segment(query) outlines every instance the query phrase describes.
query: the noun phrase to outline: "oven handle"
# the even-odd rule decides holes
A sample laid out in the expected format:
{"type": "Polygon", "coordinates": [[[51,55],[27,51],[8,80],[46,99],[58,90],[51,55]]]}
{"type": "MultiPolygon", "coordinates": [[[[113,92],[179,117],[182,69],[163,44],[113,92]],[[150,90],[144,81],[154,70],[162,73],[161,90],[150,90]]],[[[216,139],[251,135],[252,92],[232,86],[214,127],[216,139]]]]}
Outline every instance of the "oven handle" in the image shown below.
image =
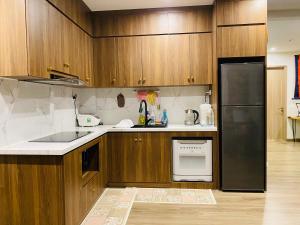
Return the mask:
{"type": "Polygon", "coordinates": [[[207,156],[207,154],[205,153],[201,153],[193,152],[195,153],[191,152],[188,153],[186,152],[183,153],[179,152],[178,156],[179,154],[179,157],[184,156],[207,156]]]}

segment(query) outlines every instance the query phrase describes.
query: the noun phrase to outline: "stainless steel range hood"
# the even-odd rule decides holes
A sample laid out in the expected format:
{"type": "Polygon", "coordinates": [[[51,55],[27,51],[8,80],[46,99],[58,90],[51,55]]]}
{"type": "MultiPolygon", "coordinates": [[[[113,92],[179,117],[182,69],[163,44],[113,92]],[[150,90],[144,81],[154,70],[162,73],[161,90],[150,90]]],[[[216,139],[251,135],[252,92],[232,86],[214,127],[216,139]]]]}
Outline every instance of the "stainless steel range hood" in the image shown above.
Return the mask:
{"type": "Polygon", "coordinates": [[[29,82],[45,84],[52,85],[57,85],[71,87],[78,87],[80,88],[87,87],[87,85],[84,81],[80,80],[78,76],[76,76],[65,73],[58,71],[53,70],[49,70],[49,79],[40,78],[36,78],[32,79],[24,78],[25,79],[19,78],[18,80],[29,82]]]}

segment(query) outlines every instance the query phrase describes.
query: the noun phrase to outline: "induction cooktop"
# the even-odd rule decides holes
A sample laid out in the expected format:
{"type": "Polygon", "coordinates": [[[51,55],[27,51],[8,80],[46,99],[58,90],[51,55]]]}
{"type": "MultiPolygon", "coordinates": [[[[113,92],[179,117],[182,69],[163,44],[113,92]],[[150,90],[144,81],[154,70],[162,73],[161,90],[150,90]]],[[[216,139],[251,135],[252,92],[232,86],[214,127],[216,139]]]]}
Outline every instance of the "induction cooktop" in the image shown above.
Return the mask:
{"type": "Polygon", "coordinates": [[[87,135],[93,133],[89,131],[86,132],[62,132],[51,135],[41,138],[30,141],[28,142],[46,142],[53,143],[51,142],[64,143],[71,142],[87,135]]]}

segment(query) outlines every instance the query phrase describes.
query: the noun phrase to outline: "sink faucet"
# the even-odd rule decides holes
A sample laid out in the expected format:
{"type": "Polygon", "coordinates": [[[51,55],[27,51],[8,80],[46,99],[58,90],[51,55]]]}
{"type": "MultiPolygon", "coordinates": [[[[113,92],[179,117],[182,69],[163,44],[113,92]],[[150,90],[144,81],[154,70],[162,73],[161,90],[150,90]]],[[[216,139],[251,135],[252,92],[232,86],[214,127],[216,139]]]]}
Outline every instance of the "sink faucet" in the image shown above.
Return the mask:
{"type": "Polygon", "coordinates": [[[148,120],[147,111],[147,102],[144,100],[143,99],[140,103],[139,113],[142,113],[143,109],[142,104],[143,106],[143,102],[145,106],[145,126],[148,126],[148,122],[149,123],[151,119],[148,120]]]}

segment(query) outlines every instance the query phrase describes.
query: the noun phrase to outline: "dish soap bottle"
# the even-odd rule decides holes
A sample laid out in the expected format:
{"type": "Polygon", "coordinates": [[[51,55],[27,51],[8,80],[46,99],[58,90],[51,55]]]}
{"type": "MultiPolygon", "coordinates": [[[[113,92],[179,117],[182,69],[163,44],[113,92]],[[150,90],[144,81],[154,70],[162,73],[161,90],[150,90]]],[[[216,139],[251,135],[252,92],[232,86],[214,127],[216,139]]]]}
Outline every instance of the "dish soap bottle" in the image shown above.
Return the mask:
{"type": "Polygon", "coordinates": [[[163,111],[162,119],[161,117],[161,123],[164,124],[168,124],[168,120],[167,111],[165,108],[163,111]]]}

